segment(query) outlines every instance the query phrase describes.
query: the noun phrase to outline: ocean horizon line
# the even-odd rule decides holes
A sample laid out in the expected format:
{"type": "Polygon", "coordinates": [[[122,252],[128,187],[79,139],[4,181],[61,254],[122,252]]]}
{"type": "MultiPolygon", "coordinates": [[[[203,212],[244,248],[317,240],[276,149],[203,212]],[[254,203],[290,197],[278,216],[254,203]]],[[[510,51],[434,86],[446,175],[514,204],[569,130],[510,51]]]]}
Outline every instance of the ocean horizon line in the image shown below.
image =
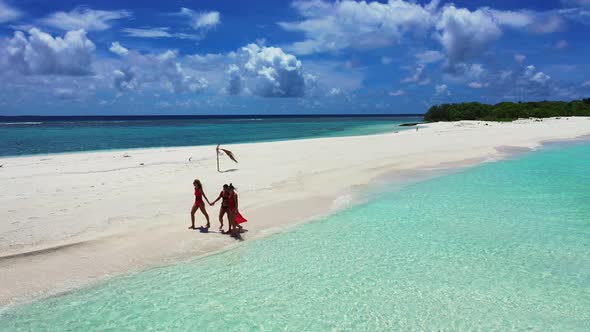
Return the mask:
{"type": "Polygon", "coordinates": [[[370,114],[262,114],[210,115],[17,115],[13,116],[7,115],[0,115],[0,122],[13,121],[17,122],[30,121],[76,121],[74,120],[87,121],[116,120],[155,120],[159,119],[166,120],[191,119],[250,119],[254,118],[267,119],[273,119],[314,118],[382,118],[423,117],[425,114],[375,114],[370,114]]]}

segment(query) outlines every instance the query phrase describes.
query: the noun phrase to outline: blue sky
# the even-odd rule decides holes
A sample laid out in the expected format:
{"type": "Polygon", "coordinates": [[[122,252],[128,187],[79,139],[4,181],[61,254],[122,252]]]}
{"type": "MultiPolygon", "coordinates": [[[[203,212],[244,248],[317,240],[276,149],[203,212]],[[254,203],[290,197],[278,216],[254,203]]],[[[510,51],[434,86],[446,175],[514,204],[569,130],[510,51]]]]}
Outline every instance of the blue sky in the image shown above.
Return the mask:
{"type": "Polygon", "coordinates": [[[488,102],[539,100],[566,100],[590,97],[590,0],[518,1],[333,1],[268,1],[198,0],[138,1],[0,0],[0,115],[223,114],[372,113],[423,113],[433,104],[466,101],[488,102]]]}

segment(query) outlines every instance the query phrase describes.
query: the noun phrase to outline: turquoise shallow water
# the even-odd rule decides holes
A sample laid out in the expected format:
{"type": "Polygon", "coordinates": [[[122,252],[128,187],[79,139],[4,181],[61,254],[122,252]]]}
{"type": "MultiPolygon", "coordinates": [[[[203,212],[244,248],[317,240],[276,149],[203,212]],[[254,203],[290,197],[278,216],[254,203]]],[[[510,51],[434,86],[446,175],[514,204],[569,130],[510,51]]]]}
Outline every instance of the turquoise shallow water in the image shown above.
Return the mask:
{"type": "Polygon", "coordinates": [[[590,321],[590,143],[561,147],[551,147],[510,160],[486,164],[461,172],[406,186],[399,191],[379,194],[368,202],[282,234],[244,243],[233,250],[190,262],[115,279],[94,287],[53,298],[4,310],[0,315],[0,331],[34,330],[212,330],[320,331],[331,330],[500,330],[589,331],[590,321]]]}
{"type": "Polygon", "coordinates": [[[365,135],[408,129],[412,127],[399,127],[403,122],[420,122],[423,117],[392,116],[372,117],[351,116],[347,117],[253,118],[168,118],[106,117],[100,120],[84,120],[80,117],[64,118],[40,117],[38,121],[16,122],[0,118],[0,156],[9,156],[120,149],[204,145],[269,141],[322,137],[365,135]]]}

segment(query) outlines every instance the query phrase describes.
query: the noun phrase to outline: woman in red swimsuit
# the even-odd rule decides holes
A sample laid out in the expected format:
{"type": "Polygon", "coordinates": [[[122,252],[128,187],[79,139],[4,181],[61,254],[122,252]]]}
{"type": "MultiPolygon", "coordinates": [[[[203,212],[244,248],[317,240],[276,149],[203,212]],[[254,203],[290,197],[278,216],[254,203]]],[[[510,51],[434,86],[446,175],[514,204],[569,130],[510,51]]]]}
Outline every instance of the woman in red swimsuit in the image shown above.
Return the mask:
{"type": "Polygon", "coordinates": [[[193,180],[194,189],[195,201],[192,207],[191,212],[191,225],[188,229],[195,229],[195,214],[198,208],[200,209],[207,221],[206,227],[204,227],[208,229],[210,227],[209,216],[205,208],[205,205],[203,201],[203,196],[208,203],[210,202],[203,191],[203,187],[201,182],[197,179],[193,180]]]}

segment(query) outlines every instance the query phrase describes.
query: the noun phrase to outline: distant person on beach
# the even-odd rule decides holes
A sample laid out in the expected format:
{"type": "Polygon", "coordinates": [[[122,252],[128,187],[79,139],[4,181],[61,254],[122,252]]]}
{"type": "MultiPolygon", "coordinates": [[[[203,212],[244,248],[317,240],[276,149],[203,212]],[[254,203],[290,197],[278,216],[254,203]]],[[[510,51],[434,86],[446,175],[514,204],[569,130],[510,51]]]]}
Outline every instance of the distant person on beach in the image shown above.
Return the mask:
{"type": "Polygon", "coordinates": [[[203,201],[203,196],[209,205],[210,203],[203,190],[202,183],[197,178],[193,181],[195,200],[193,207],[192,205],[191,214],[191,225],[188,229],[195,229],[195,214],[198,208],[200,209],[207,221],[206,227],[204,227],[208,229],[210,227],[209,216],[206,210],[205,205],[203,201]]]}
{"type": "Polygon", "coordinates": [[[229,187],[229,185],[225,184],[224,183],[223,188],[218,197],[214,202],[210,203],[210,207],[215,205],[217,201],[222,200],[221,205],[219,212],[220,231],[224,232],[223,231],[223,219],[224,215],[228,214],[228,218],[229,218],[228,209],[229,187]]]}

